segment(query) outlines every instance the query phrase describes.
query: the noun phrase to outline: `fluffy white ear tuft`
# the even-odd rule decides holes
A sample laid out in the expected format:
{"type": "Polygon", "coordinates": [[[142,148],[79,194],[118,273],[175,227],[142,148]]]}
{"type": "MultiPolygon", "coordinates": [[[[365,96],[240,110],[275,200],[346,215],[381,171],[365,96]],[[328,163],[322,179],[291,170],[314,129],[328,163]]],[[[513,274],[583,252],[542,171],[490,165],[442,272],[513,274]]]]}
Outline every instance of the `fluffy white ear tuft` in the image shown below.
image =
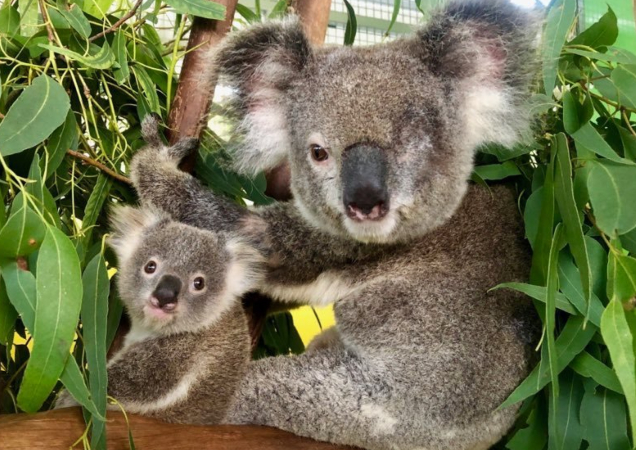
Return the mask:
{"type": "Polygon", "coordinates": [[[277,166],[284,160],[290,149],[290,134],[283,99],[291,81],[300,74],[307,61],[312,55],[311,48],[298,20],[293,18],[287,20],[254,25],[246,30],[231,34],[216,55],[216,63],[223,81],[235,88],[237,93],[235,105],[237,113],[241,121],[237,129],[239,135],[236,140],[238,144],[234,151],[234,159],[238,170],[244,173],[254,174],[277,166]]]}
{"type": "Polygon", "coordinates": [[[265,275],[265,264],[266,260],[263,254],[243,237],[231,237],[226,244],[226,248],[232,257],[232,260],[226,275],[226,284],[227,288],[234,296],[239,297],[252,290],[256,289],[263,280],[265,275]]]}
{"type": "Polygon", "coordinates": [[[126,206],[116,206],[111,210],[110,221],[112,232],[108,239],[108,243],[114,251],[119,259],[120,263],[128,259],[134,253],[148,229],[155,226],[161,222],[170,220],[169,216],[164,212],[150,207],[137,208],[126,206]]]}

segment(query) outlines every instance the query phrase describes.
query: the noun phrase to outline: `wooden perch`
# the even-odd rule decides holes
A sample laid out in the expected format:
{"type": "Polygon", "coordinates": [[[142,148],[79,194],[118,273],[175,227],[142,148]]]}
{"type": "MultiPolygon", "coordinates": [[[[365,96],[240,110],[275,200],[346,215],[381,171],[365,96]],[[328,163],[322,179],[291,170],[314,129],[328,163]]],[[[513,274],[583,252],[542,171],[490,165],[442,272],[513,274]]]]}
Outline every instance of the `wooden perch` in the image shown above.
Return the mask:
{"type": "MultiPolygon", "coordinates": [[[[130,428],[134,441],[135,448],[139,450],[252,450],[271,450],[278,449],[295,450],[343,450],[352,448],[324,443],[300,437],[274,428],[255,426],[202,426],[171,424],[140,416],[129,415],[130,428]]],[[[0,416],[0,450],[68,450],[84,432],[86,426],[80,408],[68,408],[30,415],[26,414],[14,414],[0,416]]],[[[109,411],[107,427],[107,449],[112,450],[129,450],[128,433],[128,426],[122,413],[109,411]]],[[[81,442],[74,448],[82,448],[81,442]]]]}

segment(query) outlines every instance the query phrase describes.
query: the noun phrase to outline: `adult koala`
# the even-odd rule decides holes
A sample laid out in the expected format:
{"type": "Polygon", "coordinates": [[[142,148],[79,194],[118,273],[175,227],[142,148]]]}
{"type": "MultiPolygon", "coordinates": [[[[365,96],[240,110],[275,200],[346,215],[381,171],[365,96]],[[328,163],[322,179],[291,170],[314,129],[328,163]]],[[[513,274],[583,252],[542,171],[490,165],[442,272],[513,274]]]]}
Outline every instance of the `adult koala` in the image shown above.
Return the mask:
{"type": "Polygon", "coordinates": [[[536,23],[528,14],[500,0],[451,3],[413,37],[373,47],[311,49],[297,21],[258,25],[230,37],[216,59],[223,77],[238,90],[240,144],[235,155],[242,170],[255,173],[289,160],[294,201],[246,211],[203,189],[194,178],[176,169],[182,153],[165,147],[156,139],[133,160],[133,179],[143,201],[156,204],[181,221],[204,228],[228,229],[263,220],[272,250],[268,257],[266,281],[258,290],[281,301],[321,305],[334,301],[337,326],[303,355],[268,358],[253,362],[229,413],[231,422],[269,425],[312,438],[373,449],[487,449],[513,425],[517,408],[496,409],[529,371],[538,327],[531,304],[513,293],[487,290],[504,281],[526,281],[529,257],[513,192],[505,187],[468,186],[475,148],[484,142],[516,143],[530,122],[523,105],[532,76],[536,23]]]}

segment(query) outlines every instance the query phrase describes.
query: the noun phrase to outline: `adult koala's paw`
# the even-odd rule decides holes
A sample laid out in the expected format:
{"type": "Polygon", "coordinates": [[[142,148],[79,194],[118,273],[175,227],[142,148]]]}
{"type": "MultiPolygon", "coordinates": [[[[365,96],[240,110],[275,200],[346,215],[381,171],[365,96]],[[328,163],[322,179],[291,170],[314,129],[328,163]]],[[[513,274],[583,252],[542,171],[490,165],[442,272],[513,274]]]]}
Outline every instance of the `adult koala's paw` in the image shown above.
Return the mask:
{"type": "Polygon", "coordinates": [[[142,124],[142,135],[147,145],[140,150],[133,158],[131,164],[131,177],[135,186],[138,187],[143,183],[143,176],[151,176],[167,169],[177,170],[182,159],[196,149],[198,145],[198,139],[189,137],[184,138],[180,140],[173,146],[169,146],[165,145],[159,132],[159,121],[157,117],[153,115],[147,115],[142,124]]]}

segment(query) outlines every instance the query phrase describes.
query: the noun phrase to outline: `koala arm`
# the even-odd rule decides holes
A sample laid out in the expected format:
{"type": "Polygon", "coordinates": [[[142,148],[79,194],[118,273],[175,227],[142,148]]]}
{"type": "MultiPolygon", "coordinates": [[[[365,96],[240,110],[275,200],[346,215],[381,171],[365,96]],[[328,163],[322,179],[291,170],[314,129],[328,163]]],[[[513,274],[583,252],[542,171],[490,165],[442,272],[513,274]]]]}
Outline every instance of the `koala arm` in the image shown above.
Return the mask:
{"type": "Polygon", "coordinates": [[[190,382],[187,376],[191,369],[191,361],[179,361],[181,354],[179,342],[163,342],[166,338],[158,338],[143,341],[130,345],[121,350],[108,364],[108,394],[113,397],[125,407],[129,412],[144,413],[156,412],[167,408],[187,394],[190,382]]]}

